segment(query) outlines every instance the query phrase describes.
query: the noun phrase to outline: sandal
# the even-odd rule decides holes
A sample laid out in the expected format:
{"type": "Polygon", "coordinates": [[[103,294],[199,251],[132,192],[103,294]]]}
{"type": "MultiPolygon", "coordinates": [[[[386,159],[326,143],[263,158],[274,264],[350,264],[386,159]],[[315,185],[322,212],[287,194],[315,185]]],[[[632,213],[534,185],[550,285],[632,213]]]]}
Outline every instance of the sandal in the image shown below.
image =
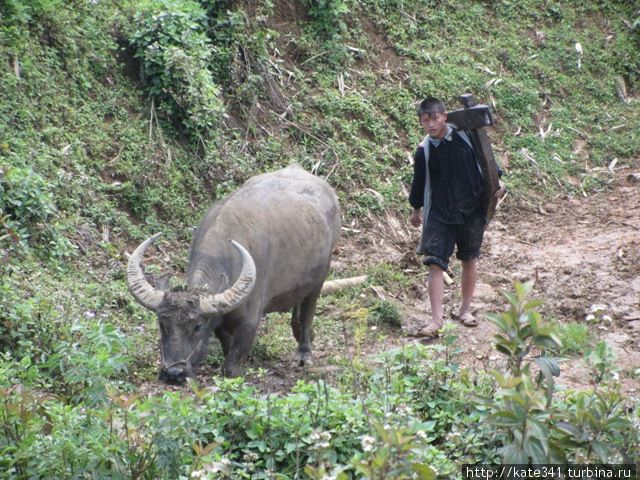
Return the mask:
{"type": "Polygon", "coordinates": [[[466,312],[458,316],[458,320],[463,326],[468,327],[476,327],[478,324],[477,319],[470,313],[472,312],[466,312]]]}
{"type": "Polygon", "coordinates": [[[442,325],[439,325],[434,323],[430,323],[425,326],[419,329],[415,332],[414,336],[421,338],[440,338],[441,334],[442,325]]]}

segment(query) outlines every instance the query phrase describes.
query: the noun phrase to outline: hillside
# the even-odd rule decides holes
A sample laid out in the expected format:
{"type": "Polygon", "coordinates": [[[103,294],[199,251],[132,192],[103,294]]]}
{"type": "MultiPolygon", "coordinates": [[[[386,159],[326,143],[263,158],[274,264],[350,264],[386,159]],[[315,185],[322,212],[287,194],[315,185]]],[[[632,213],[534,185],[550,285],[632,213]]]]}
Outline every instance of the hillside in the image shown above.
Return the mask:
{"type": "MultiPolygon", "coordinates": [[[[0,478],[78,478],[90,472],[97,478],[233,478],[410,478],[458,476],[462,463],[517,462],[629,463],[639,455],[640,307],[638,220],[640,146],[640,12],[630,1],[523,1],[277,0],[121,1],[8,0],[0,8],[0,208],[0,472],[0,478]],[[222,353],[214,344],[197,386],[169,387],[157,382],[159,332],[154,315],[140,307],[126,289],[126,262],[134,247],[159,230],[165,235],[144,259],[152,282],[164,271],[183,274],[192,234],[207,208],[257,173],[274,170],[294,162],[326,179],[338,193],[343,215],[342,236],[334,253],[331,278],[369,275],[366,284],[321,299],[317,310],[313,368],[291,367],[294,350],[287,314],[271,315],[262,322],[244,380],[223,380],[217,375],[222,353]],[[549,345],[527,336],[533,347],[525,359],[535,370],[511,370],[510,357],[496,348],[496,335],[516,335],[484,319],[476,330],[452,326],[443,339],[425,346],[411,335],[429,316],[425,271],[414,253],[419,234],[408,223],[412,152],[421,137],[414,104],[428,95],[441,96],[453,110],[465,91],[492,107],[496,123],[489,132],[509,190],[487,232],[474,311],[503,313],[515,282],[534,281],[531,292],[518,296],[518,308],[532,309],[521,296],[543,300],[535,309],[562,346],[549,349],[561,372],[557,379],[535,360],[549,345]],[[518,445],[518,414],[531,421],[518,445]]],[[[459,297],[459,264],[454,261],[445,300],[452,313],[459,297]]]]}

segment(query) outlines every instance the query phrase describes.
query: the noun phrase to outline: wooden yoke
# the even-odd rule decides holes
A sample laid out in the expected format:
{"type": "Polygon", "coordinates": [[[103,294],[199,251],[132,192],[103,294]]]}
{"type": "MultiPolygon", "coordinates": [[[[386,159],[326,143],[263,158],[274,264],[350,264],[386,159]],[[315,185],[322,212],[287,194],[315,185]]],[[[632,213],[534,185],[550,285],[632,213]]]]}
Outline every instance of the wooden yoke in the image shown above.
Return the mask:
{"type": "Polygon", "coordinates": [[[472,94],[465,94],[460,96],[460,100],[465,108],[448,113],[447,120],[461,130],[467,131],[477,155],[482,172],[483,192],[482,198],[483,208],[488,222],[493,218],[498,200],[495,195],[499,188],[499,181],[498,166],[495,159],[490,139],[484,127],[493,125],[493,120],[489,106],[476,103],[472,94]]]}

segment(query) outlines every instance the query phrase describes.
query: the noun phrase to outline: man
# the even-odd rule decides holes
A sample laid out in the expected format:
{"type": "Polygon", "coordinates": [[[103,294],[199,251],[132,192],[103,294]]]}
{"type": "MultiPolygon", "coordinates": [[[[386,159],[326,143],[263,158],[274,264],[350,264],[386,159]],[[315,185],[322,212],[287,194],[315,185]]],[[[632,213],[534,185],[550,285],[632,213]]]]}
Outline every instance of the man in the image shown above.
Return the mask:
{"type": "MultiPolygon", "coordinates": [[[[423,263],[429,267],[428,291],[430,299],[432,314],[431,322],[418,330],[418,337],[437,337],[443,324],[443,302],[444,290],[443,273],[448,269],[449,259],[457,246],[457,257],[462,263],[461,292],[463,296],[457,319],[464,325],[470,327],[478,325],[471,311],[471,303],[477,279],[477,262],[486,224],[485,212],[482,206],[482,178],[477,156],[466,132],[457,130],[453,125],[447,123],[447,112],[443,102],[435,98],[427,98],[421,102],[418,108],[419,119],[426,136],[417,148],[414,157],[414,174],[409,201],[414,209],[411,219],[412,226],[418,227],[422,222],[422,237],[416,253],[425,255],[423,263]]],[[[506,191],[501,184],[496,196],[501,197],[506,191]]]]}

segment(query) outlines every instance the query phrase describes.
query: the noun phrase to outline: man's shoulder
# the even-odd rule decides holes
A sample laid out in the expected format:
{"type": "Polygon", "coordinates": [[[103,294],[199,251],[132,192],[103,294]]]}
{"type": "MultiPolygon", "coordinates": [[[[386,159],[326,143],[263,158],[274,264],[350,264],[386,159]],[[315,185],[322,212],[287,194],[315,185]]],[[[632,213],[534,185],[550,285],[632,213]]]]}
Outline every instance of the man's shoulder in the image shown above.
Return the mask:
{"type": "Polygon", "coordinates": [[[429,135],[427,135],[421,140],[417,147],[417,149],[423,149],[424,151],[425,146],[429,144],[429,135]]]}
{"type": "Polygon", "coordinates": [[[458,128],[454,125],[452,125],[452,132],[458,135],[463,138],[463,139],[468,140],[470,139],[469,134],[470,133],[466,130],[460,129],[458,128]]]}

